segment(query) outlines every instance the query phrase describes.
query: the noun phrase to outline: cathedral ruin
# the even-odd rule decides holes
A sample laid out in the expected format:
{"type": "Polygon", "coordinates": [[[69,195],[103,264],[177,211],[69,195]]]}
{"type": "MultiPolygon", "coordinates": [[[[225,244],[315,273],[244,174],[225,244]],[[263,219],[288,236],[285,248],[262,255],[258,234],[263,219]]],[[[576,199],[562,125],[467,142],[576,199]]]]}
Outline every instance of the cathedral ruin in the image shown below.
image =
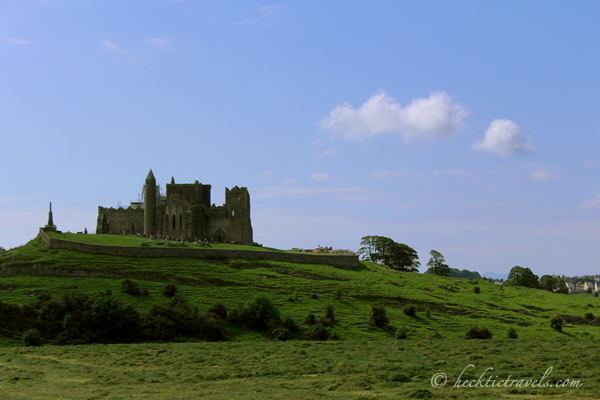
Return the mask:
{"type": "Polygon", "coordinates": [[[128,208],[104,208],[99,205],[96,234],[140,234],[174,238],[206,240],[221,242],[231,242],[248,245],[252,245],[253,241],[250,214],[250,198],[247,188],[234,186],[231,190],[225,187],[225,203],[221,206],[211,205],[211,185],[200,184],[197,180],[192,184],[176,184],[173,177],[171,183],[166,185],[166,196],[162,194],[151,169],[144,183],[141,202],[132,202],[128,208]]]}

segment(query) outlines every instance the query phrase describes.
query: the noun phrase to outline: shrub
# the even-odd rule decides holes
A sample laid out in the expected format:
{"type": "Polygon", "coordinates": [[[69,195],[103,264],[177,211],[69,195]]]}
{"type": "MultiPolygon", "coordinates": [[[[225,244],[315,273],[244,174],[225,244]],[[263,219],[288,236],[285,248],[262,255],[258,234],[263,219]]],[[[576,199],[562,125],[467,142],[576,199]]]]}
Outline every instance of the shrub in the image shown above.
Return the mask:
{"type": "Polygon", "coordinates": [[[405,315],[410,316],[415,316],[416,310],[415,306],[409,303],[410,304],[405,305],[402,310],[405,315]]]}
{"type": "Polygon", "coordinates": [[[491,339],[492,337],[492,333],[489,329],[484,327],[472,326],[467,332],[465,336],[468,339],[491,339]]]}
{"type": "Polygon", "coordinates": [[[179,296],[175,295],[168,303],[156,303],[144,317],[143,324],[145,335],[151,339],[166,340],[170,340],[177,336],[198,336],[200,332],[205,316],[200,316],[197,307],[191,305],[179,296]]]}
{"type": "Polygon", "coordinates": [[[564,322],[563,318],[559,315],[554,315],[554,316],[550,318],[550,327],[558,332],[562,332],[562,329],[564,322]]]}
{"type": "Polygon", "coordinates": [[[29,329],[23,333],[22,337],[23,343],[24,341],[25,346],[41,346],[42,342],[42,339],[40,333],[37,329],[29,329]]]}
{"type": "Polygon", "coordinates": [[[343,293],[341,288],[338,288],[336,291],[336,300],[341,300],[342,296],[343,293]]]}
{"type": "Polygon", "coordinates": [[[293,339],[293,336],[290,330],[285,328],[280,327],[273,330],[271,334],[272,334],[273,340],[280,341],[285,341],[293,339]]]}
{"type": "Polygon", "coordinates": [[[127,293],[132,295],[136,295],[140,294],[140,290],[138,282],[130,279],[124,279],[121,283],[123,290],[127,293]]]}
{"type": "Polygon", "coordinates": [[[395,338],[398,339],[407,339],[407,332],[405,328],[400,328],[396,331],[395,338]]]}
{"type": "Polygon", "coordinates": [[[250,328],[261,329],[267,329],[270,320],[280,320],[280,315],[279,311],[267,296],[263,294],[258,294],[244,307],[240,317],[240,321],[250,328]]]}
{"type": "Polygon", "coordinates": [[[211,315],[206,315],[204,316],[200,316],[199,321],[200,331],[200,335],[202,339],[209,341],[221,341],[225,340],[225,336],[221,326],[218,321],[211,315]]]}
{"type": "Polygon", "coordinates": [[[325,327],[320,323],[318,323],[311,327],[307,333],[306,334],[306,338],[309,340],[327,340],[329,337],[329,333],[325,327]]]}
{"type": "Polygon", "coordinates": [[[137,311],[130,305],[125,305],[114,297],[103,296],[105,297],[97,297],[91,307],[90,314],[90,326],[100,342],[123,342],[130,341],[137,338],[140,328],[140,317],[137,311]]]}
{"type": "Polygon", "coordinates": [[[476,294],[479,294],[480,292],[480,288],[479,286],[475,286],[473,289],[476,294]]]}
{"type": "Polygon", "coordinates": [[[166,297],[171,298],[177,294],[178,290],[177,285],[173,282],[170,282],[166,283],[162,290],[162,294],[166,297]]]}
{"type": "Polygon", "coordinates": [[[237,309],[232,309],[234,310],[229,311],[228,318],[229,321],[234,324],[238,324],[240,322],[239,319],[239,314],[237,309]]]}
{"type": "Polygon", "coordinates": [[[315,293],[311,294],[310,298],[313,299],[318,299],[318,298],[317,294],[313,294],[315,293]]]}
{"type": "Polygon", "coordinates": [[[325,313],[325,318],[331,320],[332,325],[335,321],[334,306],[330,304],[326,306],[325,313]]]}
{"type": "Polygon", "coordinates": [[[584,320],[589,321],[590,321],[595,319],[594,315],[590,312],[588,312],[584,314],[584,320]]]}
{"type": "Polygon", "coordinates": [[[387,317],[385,307],[373,304],[371,306],[371,316],[370,320],[375,326],[380,327],[386,326],[389,322],[389,318],[387,317]]]}
{"type": "Polygon", "coordinates": [[[316,323],[316,319],[315,315],[311,312],[306,317],[304,321],[305,324],[310,325],[315,325],[316,323]]]}
{"type": "Polygon", "coordinates": [[[318,323],[321,323],[323,326],[328,327],[334,325],[334,321],[331,320],[331,319],[324,317],[320,317],[318,323]]]}
{"type": "Polygon", "coordinates": [[[290,331],[290,332],[295,333],[299,331],[299,326],[296,322],[295,320],[290,317],[287,317],[282,324],[282,326],[290,331]]]}
{"type": "Polygon", "coordinates": [[[515,329],[511,327],[509,327],[507,331],[507,338],[512,339],[516,339],[518,337],[517,333],[515,329]]]}
{"type": "Polygon", "coordinates": [[[215,301],[207,310],[206,314],[212,314],[218,317],[222,318],[226,318],[228,310],[226,306],[222,303],[218,301],[215,301]]]}

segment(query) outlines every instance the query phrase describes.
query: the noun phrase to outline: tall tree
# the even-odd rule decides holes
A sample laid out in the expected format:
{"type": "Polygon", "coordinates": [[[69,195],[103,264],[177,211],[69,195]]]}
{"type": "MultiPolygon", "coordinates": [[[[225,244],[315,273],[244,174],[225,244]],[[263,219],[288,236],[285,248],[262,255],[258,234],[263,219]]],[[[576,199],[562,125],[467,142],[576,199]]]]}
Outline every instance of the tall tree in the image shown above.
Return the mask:
{"type": "Polygon", "coordinates": [[[420,264],[418,260],[418,255],[416,251],[410,247],[404,244],[396,242],[389,238],[381,236],[366,236],[361,239],[361,247],[358,252],[362,259],[371,261],[377,263],[382,263],[391,268],[401,271],[413,272],[418,271],[420,264]]]}
{"type": "Polygon", "coordinates": [[[507,279],[503,285],[510,286],[518,286],[535,288],[539,288],[539,280],[538,276],[534,274],[529,268],[525,268],[518,266],[514,266],[511,270],[507,279]]]}
{"type": "Polygon", "coordinates": [[[443,255],[435,250],[431,250],[430,253],[431,257],[427,264],[430,268],[425,272],[443,276],[449,276],[451,271],[449,266],[445,262],[443,255]]]}

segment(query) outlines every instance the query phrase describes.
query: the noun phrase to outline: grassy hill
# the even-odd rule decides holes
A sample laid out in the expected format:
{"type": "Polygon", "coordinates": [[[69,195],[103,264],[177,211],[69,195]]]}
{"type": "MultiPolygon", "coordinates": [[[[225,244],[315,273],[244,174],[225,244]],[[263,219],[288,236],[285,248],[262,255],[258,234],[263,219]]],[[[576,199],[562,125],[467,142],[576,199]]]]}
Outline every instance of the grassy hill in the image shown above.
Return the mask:
{"type": "MultiPolygon", "coordinates": [[[[176,281],[181,295],[204,311],[215,301],[220,301],[230,308],[235,308],[239,302],[246,302],[259,292],[268,295],[280,310],[283,317],[289,316],[301,323],[310,311],[321,317],[327,304],[333,304],[338,324],[332,327],[341,340],[370,340],[391,338],[399,327],[407,328],[409,338],[432,337],[436,332],[446,338],[462,338],[469,327],[476,324],[489,328],[497,338],[504,338],[508,327],[515,328],[520,338],[575,338],[590,334],[596,337],[599,327],[584,325],[567,325],[562,334],[550,329],[549,318],[554,314],[582,315],[588,311],[598,315],[599,299],[588,294],[564,295],[520,287],[501,287],[488,281],[441,277],[414,273],[399,272],[378,264],[364,262],[356,269],[344,269],[330,266],[236,259],[218,259],[210,260],[165,258],[161,259],[132,258],[96,255],[64,250],[49,250],[37,239],[23,246],[9,251],[0,256],[0,300],[7,303],[23,304],[29,302],[39,292],[50,292],[57,300],[66,292],[81,292],[92,294],[111,289],[115,296],[144,313],[155,303],[164,300],[161,291],[166,281],[176,281]],[[391,325],[386,329],[373,327],[369,322],[371,304],[385,305],[391,325]],[[129,295],[122,290],[121,281],[125,278],[136,279],[149,295],[129,295]],[[417,306],[417,314],[413,318],[404,314],[401,309],[408,303],[417,306]],[[481,292],[474,293],[477,286],[481,292]]],[[[268,340],[264,333],[228,324],[226,328],[233,340],[268,340]]],[[[15,344],[19,342],[4,338],[0,344],[15,344]]],[[[113,236],[113,240],[122,241],[130,239],[113,236]]],[[[92,238],[97,235],[77,235],[92,238]]]]}

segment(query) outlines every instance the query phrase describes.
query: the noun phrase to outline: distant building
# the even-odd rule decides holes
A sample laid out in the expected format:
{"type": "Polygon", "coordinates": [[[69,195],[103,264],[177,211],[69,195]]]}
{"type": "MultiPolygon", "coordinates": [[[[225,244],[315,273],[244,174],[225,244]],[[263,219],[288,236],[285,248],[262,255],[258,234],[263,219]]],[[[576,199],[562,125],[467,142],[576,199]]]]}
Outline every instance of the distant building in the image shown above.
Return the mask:
{"type": "Polygon", "coordinates": [[[211,205],[211,185],[200,184],[197,180],[192,184],[176,184],[173,177],[171,183],[166,185],[166,195],[162,196],[151,169],[143,185],[142,202],[132,202],[127,209],[98,207],[96,234],[138,234],[187,239],[195,238],[219,242],[232,242],[248,245],[253,245],[253,235],[250,216],[250,198],[247,188],[234,186],[231,190],[225,187],[225,203],[221,206],[211,205]]]}

